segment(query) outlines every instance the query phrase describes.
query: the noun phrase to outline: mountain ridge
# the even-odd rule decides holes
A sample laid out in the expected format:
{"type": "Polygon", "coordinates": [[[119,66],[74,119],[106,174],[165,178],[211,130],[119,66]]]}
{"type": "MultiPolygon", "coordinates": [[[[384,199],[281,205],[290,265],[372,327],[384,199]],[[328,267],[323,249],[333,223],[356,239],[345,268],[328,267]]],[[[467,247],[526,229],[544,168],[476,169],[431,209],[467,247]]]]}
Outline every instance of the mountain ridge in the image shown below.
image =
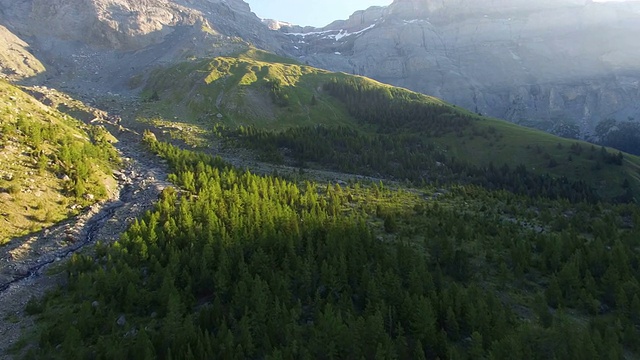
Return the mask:
{"type": "MultiPolygon", "coordinates": [[[[319,68],[356,74],[438,97],[469,110],[556,133],[558,128],[573,127],[573,137],[589,137],[600,121],[610,118],[619,120],[640,119],[640,67],[634,59],[640,58],[640,50],[635,45],[635,34],[640,32],[640,3],[597,3],[581,0],[530,2],[483,1],[473,2],[462,0],[451,2],[416,0],[398,0],[386,7],[372,7],[356,12],[345,20],[337,20],[322,28],[304,27],[260,20],[245,1],[146,0],[142,3],[129,0],[87,0],[72,4],[67,0],[0,0],[0,22],[11,34],[25,42],[22,52],[30,65],[11,78],[38,84],[49,84],[92,97],[108,91],[135,94],[150,71],[159,65],[192,59],[232,55],[251,45],[319,68]]],[[[24,63],[21,55],[10,53],[0,59],[0,66],[11,70],[24,63]]]]}
{"type": "Polygon", "coordinates": [[[354,13],[349,19],[335,22],[321,29],[281,28],[280,32],[289,32],[290,44],[287,49],[302,61],[319,67],[363,75],[382,81],[439,97],[470,110],[550,131],[555,123],[565,121],[577,126],[583,136],[590,135],[598,122],[610,117],[623,120],[640,117],[638,105],[640,69],[633,60],[639,56],[633,45],[634,34],[640,33],[640,3],[596,3],[577,1],[533,3],[516,11],[504,6],[504,2],[475,2],[464,7],[429,1],[396,1],[388,7],[372,8],[354,13]]]}

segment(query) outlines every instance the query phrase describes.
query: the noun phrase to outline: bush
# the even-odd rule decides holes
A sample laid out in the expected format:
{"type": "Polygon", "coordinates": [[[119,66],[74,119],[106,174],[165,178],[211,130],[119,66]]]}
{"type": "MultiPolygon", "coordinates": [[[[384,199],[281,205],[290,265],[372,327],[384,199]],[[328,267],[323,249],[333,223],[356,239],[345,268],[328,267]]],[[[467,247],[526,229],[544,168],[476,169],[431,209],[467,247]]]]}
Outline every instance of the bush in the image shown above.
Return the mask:
{"type": "Polygon", "coordinates": [[[25,308],[25,312],[29,315],[34,315],[42,313],[44,310],[44,303],[35,297],[31,297],[31,298],[27,303],[25,308]]]}
{"type": "Polygon", "coordinates": [[[390,215],[386,215],[384,221],[384,228],[385,232],[390,233],[395,233],[398,229],[398,225],[396,220],[394,216],[390,215]]]}
{"type": "Polygon", "coordinates": [[[13,184],[8,188],[8,192],[13,195],[15,195],[19,193],[20,192],[20,188],[17,184],[13,184]]]}

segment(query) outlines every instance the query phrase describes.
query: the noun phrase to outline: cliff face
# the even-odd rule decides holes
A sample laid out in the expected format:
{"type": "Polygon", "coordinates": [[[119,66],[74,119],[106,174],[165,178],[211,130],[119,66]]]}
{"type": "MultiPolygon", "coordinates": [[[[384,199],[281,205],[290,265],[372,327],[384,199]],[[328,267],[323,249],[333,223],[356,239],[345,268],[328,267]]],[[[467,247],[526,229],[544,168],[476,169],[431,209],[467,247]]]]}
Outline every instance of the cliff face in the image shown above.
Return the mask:
{"type": "MultiPolygon", "coordinates": [[[[48,71],[36,80],[81,87],[77,91],[94,90],[98,92],[106,89],[123,90],[131,77],[140,74],[141,70],[163,63],[185,60],[193,57],[227,55],[251,44],[273,52],[282,53],[279,40],[282,36],[269,30],[250,10],[248,4],[240,0],[0,0],[0,25],[6,26],[10,32],[24,41],[38,59],[46,65],[48,71]]],[[[4,68],[11,64],[0,57],[0,65],[4,68]]]]}
{"type": "Polygon", "coordinates": [[[187,26],[203,26],[211,29],[216,33],[228,36],[238,36],[259,46],[276,50],[279,46],[273,39],[273,34],[269,34],[259,20],[250,10],[248,4],[240,0],[67,0],[0,0],[0,20],[26,36],[41,38],[49,37],[72,41],[77,41],[95,46],[119,50],[136,50],[161,42],[178,27],[187,26]]]}
{"type": "Polygon", "coordinates": [[[640,47],[634,45],[640,32],[640,3],[596,3],[574,0],[557,1],[487,0],[397,0],[388,7],[376,7],[356,13],[345,21],[337,21],[322,29],[281,28],[279,32],[288,32],[290,42],[286,48],[296,57],[315,66],[368,76],[382,81],[439,97],[470,110],[549,130],[559,122],[577,124],[584,133],[590,132],[598,121],[612,117],[625,120],[631,117],[640,118],[640,47]]]}

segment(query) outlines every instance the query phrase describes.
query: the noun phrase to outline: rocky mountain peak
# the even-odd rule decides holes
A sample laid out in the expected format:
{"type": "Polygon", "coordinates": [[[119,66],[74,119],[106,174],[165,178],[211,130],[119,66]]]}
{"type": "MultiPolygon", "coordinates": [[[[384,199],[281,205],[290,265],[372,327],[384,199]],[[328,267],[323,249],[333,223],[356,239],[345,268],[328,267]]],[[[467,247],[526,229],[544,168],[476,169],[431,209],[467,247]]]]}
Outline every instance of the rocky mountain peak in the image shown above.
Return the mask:
{"type": "Polygon", "coordinates": [[[216,32],[227,35],[236,35],[242,27],[252,29],[257,25],[261,25],[258,18],[251,12],[248,4],[240,0],[75,0],[0,0],[0,5],[3,9],[0,20],[14,28],[17,32],[26,36],[42,38],[51,37],[64,40],[77,41],[94,46],[118,50],[137,50],[161,42],[178,27],[192,26],[209,27],[216,32]]]}
{"type": "MultiPolygon", "coordinates": [[[[183,61],[191,58],[225,55],[235,53],[251,44],[259,48],[282,54],[280,36],[270,31],[250,9],[249,5],[241,0],[0,0],[0,22],[13,36],[26,42],[24,47],[30,49],[35,56],[47,66],[46,81],[62,81],[66,84],[81,82],[98,92],[106,86],[111,90],[124,87],[128,79],[146,69],[168,62],[183,61]]],[[[10,61],[0,56],[0,68],[15,67],[16,59],[10,61]]]]}
{"type": "Polygon", "coordinates": [[[407,20],[416,19],[424,19],[432,17],[443,19],[455,20],[455,17],[475,15],[485,15],[499,13],[505,14],[510,13],[528,11],[528,12],[567,7],[585,6],[589,1],[587,0],[538,0],[534,1],[524,0],[395,0],[388,8],[388,16],[407,20]]]}

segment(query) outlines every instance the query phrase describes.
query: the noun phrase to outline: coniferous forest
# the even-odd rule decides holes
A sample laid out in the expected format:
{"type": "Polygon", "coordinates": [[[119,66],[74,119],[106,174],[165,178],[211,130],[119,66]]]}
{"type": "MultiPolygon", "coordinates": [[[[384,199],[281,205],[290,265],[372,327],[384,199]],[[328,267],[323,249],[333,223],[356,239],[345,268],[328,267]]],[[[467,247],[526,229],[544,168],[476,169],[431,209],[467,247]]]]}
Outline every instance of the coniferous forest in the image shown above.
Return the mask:
{"type": "MultiPolygon", "coordinates": [[[[68,287],[28,303],[26,310],[42,319],[35,346],[28,351],[25,358],[94,359],[423,359],[525,359],[620,359],[629,354],[640,355],[640,256],[640,212],[636,205],[601,203],[578,186],[551,182],[530,194],[507,186],[499,190],[480,181],[455,182],[437,186],[425,184],[409,189],[377,182],[342,184],[312,182],[272,175],[256,175],[205,154],[183,150],[146,135],[145,140],[150,149],[168,161],[175,187],[164,190],[155,208],[133,224],[115,245],[98,245],[93,255],[75,255],[67,267],[68,287]]],[[[344,128],[327,137],[344,146],[373,149],[386,139],[361,139],[344,128]]],[[[321,150],[304,148],[300,161],[341,161],[365,168],[366,160],[310,158],[321,150]]],[[[327,130],[317,128],[313,134],[279,135],[278,142],[324,134],[327,130]]],[[[503,178],[522,179],[508,174],[519,171],[506,169],[503,178]]],[[[249,135],[268,139],[272,136],[256,132],[249,135]]]]}

